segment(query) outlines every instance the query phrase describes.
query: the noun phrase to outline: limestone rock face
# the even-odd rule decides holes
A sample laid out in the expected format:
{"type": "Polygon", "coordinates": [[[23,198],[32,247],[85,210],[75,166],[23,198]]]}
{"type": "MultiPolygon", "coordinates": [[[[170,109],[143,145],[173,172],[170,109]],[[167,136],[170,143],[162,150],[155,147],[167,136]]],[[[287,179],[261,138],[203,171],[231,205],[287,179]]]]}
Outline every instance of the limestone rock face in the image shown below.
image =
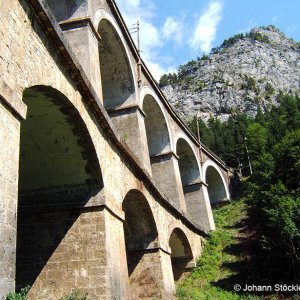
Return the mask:
{"type": "Polygon", "coordinates": [[[272,104],[276,104],[279,93],[297,93],[300,88],[300,43],[288,38],[273,25],[266,27],[255,28],[245,35],[239,34],[225,41],[220,47],[213,49],[209,56],[204,56],[179,67],[177,78],[173,79],[168,78],[164,83],[160,82],[164,93],[175,109],[185,120],[196,114],[200,114],[204,119],[212,115],[217,116],[222,120],[226,120],[230,114],[236,111],[245,112],[250,115],[255,115],[259,106],[264,110],[268,109],[272,104]]]}

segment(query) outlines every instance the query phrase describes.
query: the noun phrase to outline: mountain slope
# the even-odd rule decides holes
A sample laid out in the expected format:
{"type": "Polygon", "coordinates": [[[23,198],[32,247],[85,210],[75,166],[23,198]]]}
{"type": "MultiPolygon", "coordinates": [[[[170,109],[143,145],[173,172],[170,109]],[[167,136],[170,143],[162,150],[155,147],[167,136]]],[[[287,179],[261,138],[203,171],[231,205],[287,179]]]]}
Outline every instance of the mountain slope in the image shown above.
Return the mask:
{"type": "Polygon", "coordinates": [[[273,25],[267,27],[253,28],[249,34],[239,34],[225,41],[220,47],[213,49],[209,56],[204,56],[179,67],[178,74],[162,75],[160,84],[164,93],[176,110],[186,119],[198,113],[204,118],[212,115],[219,116],[222,120],[226,120],[230,114],[236,111],[245,112],[250,115],[255,115],[259,106],[264,110],[276,103],[278,93],[297,93],[300,88],[300,44],[288,38],[273,25]]]}

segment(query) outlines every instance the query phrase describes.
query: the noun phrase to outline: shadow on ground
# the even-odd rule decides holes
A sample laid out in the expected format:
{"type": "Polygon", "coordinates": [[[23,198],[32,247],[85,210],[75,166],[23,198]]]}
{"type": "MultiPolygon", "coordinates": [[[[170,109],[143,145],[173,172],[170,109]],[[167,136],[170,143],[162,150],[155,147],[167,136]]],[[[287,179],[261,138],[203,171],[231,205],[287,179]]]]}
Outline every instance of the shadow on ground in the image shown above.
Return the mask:
{"type": "MultiPolygon", "coordinates": [[[[225,226],[224,229],[229,230],[237,230],[233,243],[224,248],[223,252],[231,255],[235,258],[230,261],[226,261],[222,264],[221,269],[228,272],[229,276],[220,279],[210,284],[214,286],[230,292],[236,292],[234,287],[238,284],[243,290],[246,286],[271,286],[271,292],[265,291],[261,292],[249,291],[252,296],[256,295],[260,296],[259,299],[300,299],[300,296],[284,294],[274,296],[274,288],[275,284],[287,284],[287,278],[283,274],[278,272],[278,264],[273,264],[273,269],[268,258],[261,255],[259,244],[259,230],[256,216],[248,210],[246,217],[241,220],[232,226],[225,226]]],[[[239,294],[246,294],[246,292],[240,291],[239,294]]]]}

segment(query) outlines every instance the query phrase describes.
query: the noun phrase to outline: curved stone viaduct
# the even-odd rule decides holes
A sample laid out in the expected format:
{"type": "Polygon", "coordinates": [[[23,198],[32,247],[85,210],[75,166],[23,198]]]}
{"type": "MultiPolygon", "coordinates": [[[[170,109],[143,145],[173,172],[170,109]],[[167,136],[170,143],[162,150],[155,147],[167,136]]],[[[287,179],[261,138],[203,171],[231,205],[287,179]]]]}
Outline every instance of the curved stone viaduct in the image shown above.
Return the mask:
{"type": "Polygon", "coordinates": [[[215,227],[210,205],[230,198],[229,172],[224,163],[196,139],[172,109],[139,56],[114,0],[7,0],[1,2],[0,19],[0,118],[0,300],[4,299],[7,293],[28,285],[32,286],[29,295],[30,299],[58,299],[76,289],[87,292],[90,299],[141,299],[160,298],[171,299],[175,289],[174,282],[190,270],[201,253],[203,237],[215,227]]]}

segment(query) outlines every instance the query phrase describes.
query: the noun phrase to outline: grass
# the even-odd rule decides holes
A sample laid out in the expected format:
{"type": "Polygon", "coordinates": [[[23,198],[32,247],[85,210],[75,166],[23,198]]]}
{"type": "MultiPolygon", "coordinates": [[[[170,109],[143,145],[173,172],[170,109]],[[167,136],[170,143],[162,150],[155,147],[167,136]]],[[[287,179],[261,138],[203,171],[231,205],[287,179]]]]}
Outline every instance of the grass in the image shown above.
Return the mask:
{"type": "MultiPolygon", "coordinates": [[[[254,240],[255,230],[251,230],[251,223],[250,226],[245,203],[241,200],[235,201],[226,206],[221,207],[215,210],[214,214],[217,230],[213,232],[205,244],[203,253],[198,262],[197,266],[193,271],[190,276],[183,281],[178,283],[177,290],[177,297],[182,300],[241,300],[247,300],[266,299],[261,296],[250,294],[245,294],[234,292],[234,285],[239,284],[244,285],[252,274],[249,271],[249,261],[251,261],[251,248],[254,244],[254,240]]],[[[267,299],[277,299],[270,294],[267,299]]]]}

